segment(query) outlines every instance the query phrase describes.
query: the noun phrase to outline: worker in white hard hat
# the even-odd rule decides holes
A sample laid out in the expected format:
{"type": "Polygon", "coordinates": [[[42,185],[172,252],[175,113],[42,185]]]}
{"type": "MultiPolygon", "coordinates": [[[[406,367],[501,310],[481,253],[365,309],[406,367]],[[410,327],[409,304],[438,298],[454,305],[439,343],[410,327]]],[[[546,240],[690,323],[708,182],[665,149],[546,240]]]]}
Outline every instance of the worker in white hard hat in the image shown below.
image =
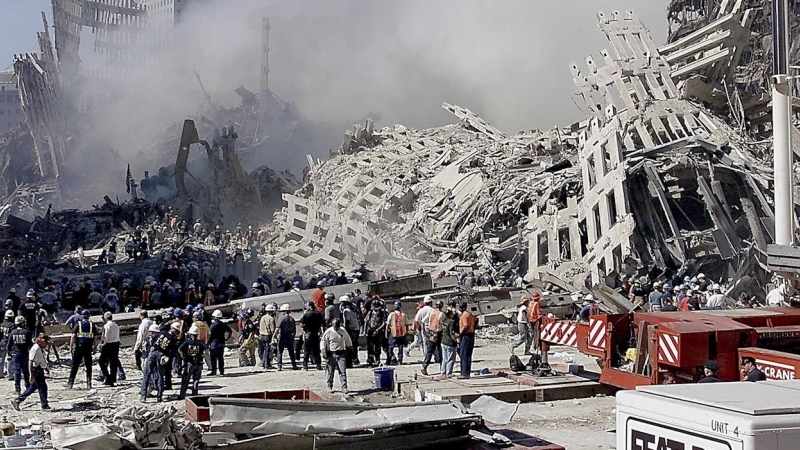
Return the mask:
{"type": "Polygon", "coordinates": [[[272,303],[264,306],[266,312],[259,321],[259,333],[263,351],[262,354],[262,370],[273,369],[272,363],[273,349],[275,343],[273,339],[275,335],[276,322],[275,317],[278,309],[272,303]]]}
{"type": "Polygon", "coordinates": [[[721,286],[716,283],[710,286],[710,294],[707,300],[705,309],[727,309],[727,296],[721,292],[721,286]]]}
{"type": "Polygon", "coordinates": [[[165,389],[165,374],[167,369],[166,364],[171,359],[170,351],[181,331],[181,325],[173,321],[168,330],[160,330],[158,334],[154,335],[151,341],[149,354],[146,361],[144,373],[140,387],[140,401],[145,402],[149,394],[151,385],[154,384],[156,388],[156,398],[159,403],[163,400],[163,393],[165,389]]]}
{"type": "Polygon", "coordinates": [[[283,354],[285,350],[289,351],[290,358],[293,370],[298,370],[295,352],[294,351],[294,343],[296,331],[296,325],[295,320],[290,314],[290,304],[282,304],[279,309],[282,315],[276,323],[275,338],[278,344],[277,355],[277,361],[278,371],[282,370],[283,364],[283,354]]]}
{"type": "Polygon", "coordinates": [[[199,330],[196,325],[191,325],[186,334],[186,338],[179,348],[178,351],[184,364],[184,368],[181,383],[180,392],[177,399],[180,400],[185,397],[191,378],[192,395],[198,395],[199,383],[202,375],[203,361],[203,356],[207,347],[202,341],[198,339],[199,330]]]}
{"type": "Polygon", "coordinates": [[[221,321],[223,314],[218,308],[212,314],[212,322],[209,333],[209,348],[211,360],[209,376],[213,376],[219,374],[223,376],[225,372],[224,361],[224,351],[226,343],[232,333],[228,325],[221,321]]]}
{"type": "MultiPolygon", "coordinates": [[[[433,298],[429,295],[425,295],[422,301],[422,307],[417,310],[414,319],[415,333],[419,333],[421,340],[421,347],[423,358],[426,353],[430,343],[428,335],[425,333],[426,323],[428,316],[433,309],[433,298]]],[[[410,356],[409,351],[413,348],[420,347],[420,345],[415,346],[413,342],[412,345],[406,351],[406,356],[410,356]]],[[[415,343],[417,342],[415,337],[415,343]]]]}

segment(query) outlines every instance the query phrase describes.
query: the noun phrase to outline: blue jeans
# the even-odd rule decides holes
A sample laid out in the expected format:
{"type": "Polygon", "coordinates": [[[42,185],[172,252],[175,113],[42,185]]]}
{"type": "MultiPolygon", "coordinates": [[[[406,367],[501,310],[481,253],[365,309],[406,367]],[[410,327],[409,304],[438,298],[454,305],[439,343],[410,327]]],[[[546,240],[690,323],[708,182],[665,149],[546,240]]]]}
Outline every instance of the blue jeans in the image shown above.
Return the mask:
{"type": "Polygon", "coordinates": [[[404,349],[407,343],[407,338],[404,336],[399,337],[395,337],[389,336],[389,350],[387,356],[387,364],[391,363],[391,361],[394,357],[394,349],[397,348],[397,360],[398,364],[403,364],[404,349]]]}
{"type": "Polygon", "coordinates": [[[15,391],[17,392],[21,391],[21,379],[24,383],[26,390],[30,385],[30,381],[29,383],[30,376],[28,364],[28,353],[17,353],[12,358],[12,364],[14,372],[14,381],[15,391]]]}
{"type": "Polygon", "coordinates": [[[144,369],[144,373],[141,384],[140,391],[140,395],[146,397],[151,383],[155,384],[157,392],[157,398],[162,398],[165,387],[164,379],[165,371],[165,366],[160,364],[160,360],[163,355],[159,350],[152,350],[145,361],[144,369]]]}
{"type": "Polygon", "coordinates": [[[327,361],[327,385],[331,390],[333,387],[333,383],[334,373],[338,371],[342,389],[347,389],[346,362],[347,351],[342,351],[334,353],[329,353],[327,361]]]}
{"type": "Polygon", "coordinates": [[[191,378],[192,383],[191,387],[192,391],[192,395],[197,395],[199,388],[199,382],[201,378],[203,366],[202,362],[198,363],[186,363],[184,367],[181,384],[180,392],[180,396],[184,397],[189,386],[189,382],[191,378]]]}
{"type": "MultiPolygon", "coordinates": [[[[48,389],[45,378],[45,373],[43,368],[35,367],[33,374],[34,382],[28,385],[26,389],[17,399],[18,402],[22,402],[34,392],[38,391],[39,396],[42,408],[48,406],[48,389]]],[[[26,373],[27,371],[27,364],[26,366],[26,373]]]]}
{"type": "Polygon", "coordinates": [[[440,371],[442,375],[448,374],[448,375],[453,373],[454,366],[455,362],[456,348],[455,346],[441,345],[442,359],[440,371]]]}
{"type": "Polygon", "coordinates": [[[460,336],[459,346],[460,368],[460,373],[462,377],[469,377],[471,372],[472,356],[475,343],[475,338],[474,334],[464,334],[460,336]]]}

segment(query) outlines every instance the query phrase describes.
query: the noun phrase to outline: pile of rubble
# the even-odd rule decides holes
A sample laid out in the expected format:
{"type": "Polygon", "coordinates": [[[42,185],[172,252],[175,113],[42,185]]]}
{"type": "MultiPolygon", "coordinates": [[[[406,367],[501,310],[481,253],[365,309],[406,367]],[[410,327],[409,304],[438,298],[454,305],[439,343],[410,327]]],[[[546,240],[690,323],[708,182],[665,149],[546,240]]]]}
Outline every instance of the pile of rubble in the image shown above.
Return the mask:
{"type": "MultiPolygon", "coordinates": [[[[768,281],[764,255],[774,229],[770,186],[771,176],[769,143],[743,129],[746,120],[737,120],[715,91],[737,75],[750,34],[755,12],[740,1],[717,8],[709,24],[675,38],[663,49],[656,48],[646,29],[633,12],[598,15],[599,23],[614,51],[601,50],[603,65],[588,56],[586,72],[571,64],[574,84],[589,113],[587,119],[569,127],[506,136],[467,109],[447,104],[442,105],[461,120],[458,124],[425,130],[413,130],[399,125],[375,130],[371,121],[347,133],[343,145],[332,159],[312,164],[307,184],[293,195],[284,194],[285,207],[274,222],[279,236],[267,246],[267,261],[280,267],[321,271],[363,261],[378,263],[394,258],[428,264],[437,272],[462,265],[483,266],[503,277],[525,273],[528,280],[549,277],[577,286],[605,285],[614,288],[633,275],[666,280],[704,272],[716,281],[738,280],[735,290],[761,292],[768,281]],[[720,53],[714,42],[730,48],[720,53]],[[704,80],[705,91],[699,88],[698,77],[704,80]]],[[[738,97],[745,117],[760,117],[757,128],[763,131],[767,117],[738,97]]]]}

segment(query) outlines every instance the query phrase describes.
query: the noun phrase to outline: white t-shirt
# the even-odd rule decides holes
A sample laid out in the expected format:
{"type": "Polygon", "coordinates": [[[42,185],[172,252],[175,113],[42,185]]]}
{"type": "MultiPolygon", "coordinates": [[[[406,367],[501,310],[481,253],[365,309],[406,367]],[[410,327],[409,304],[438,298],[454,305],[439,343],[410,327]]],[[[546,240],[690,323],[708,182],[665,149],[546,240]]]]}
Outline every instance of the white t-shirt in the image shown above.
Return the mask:
{"type": "Polygon", "coordinates": [[[722,293],[718,294],[711,295],[708,299],[707,303],[707,307],[712,308],[726,308],[726,296],[722,293]]]}
{"type": "Polygon", "coordinates": [[[768,306],[781,306],[784,300],[784,296],[780,293],[780,288],[775,288],[768,293],[766,297],[766,301],[768,306]]]}
{"type": "Polygon", "coordinates": [[[517,322],[520,323],[529,323],[528,314],[528,306],[523,304],[519,307],[517,318],[517,322]]]}
{"type": "Polygon", "coordinates": [[[420,309],[417,312],[414,319],[417,323],[423,324],[425,323],[428,315],[433,308],[429,305],[425,305],[420,309]]]}

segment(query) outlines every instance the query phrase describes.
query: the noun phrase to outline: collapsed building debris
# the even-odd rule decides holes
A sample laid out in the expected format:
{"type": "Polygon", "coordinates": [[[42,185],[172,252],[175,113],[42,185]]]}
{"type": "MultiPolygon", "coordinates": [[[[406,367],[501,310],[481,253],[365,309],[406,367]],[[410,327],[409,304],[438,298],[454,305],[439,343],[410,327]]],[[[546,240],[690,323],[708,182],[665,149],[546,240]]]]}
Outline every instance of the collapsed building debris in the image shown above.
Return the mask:
{"type": "Polygon", "coordinates": [[[460,124],[419,131],[397,126],[373,131],[371,123],[348,134],[339,152],[327,162],[312,164],[310,181],[294,195],[284,195],[285,207],[275,220],[279,235],[267,248],[269,262],[285,268],[301,268],[314,272],[363,261],[378,263],[393,256],[428,263],[447,271],[463,260],[494,269],[498,275],[527,274],[527,280],[551,276],[573,286],[619,285],[622,277],[640,275],[668,279],[704,271],[716,280],[745,279],[762,289],[768,280],[763,257],[774,230],[766,143],[741,132],[740,122],[728,121],[712,105],[691,102],[699,96],[686,91],[687,80],[699,75],[712,88],[733,82],[747,45],[754,12],[738,3],[714,13],[721,18],[674,41],[660,52],[633,11],[598,16],[600,27],[612,45],[612,51],[602,50],[603,65],[588,57],[586,73],[572,63],[573,81],[588,110],[588,119],[568,128],[507,136],[467,109],[447,104],[442,105],[461,120],[460,124]]]}

